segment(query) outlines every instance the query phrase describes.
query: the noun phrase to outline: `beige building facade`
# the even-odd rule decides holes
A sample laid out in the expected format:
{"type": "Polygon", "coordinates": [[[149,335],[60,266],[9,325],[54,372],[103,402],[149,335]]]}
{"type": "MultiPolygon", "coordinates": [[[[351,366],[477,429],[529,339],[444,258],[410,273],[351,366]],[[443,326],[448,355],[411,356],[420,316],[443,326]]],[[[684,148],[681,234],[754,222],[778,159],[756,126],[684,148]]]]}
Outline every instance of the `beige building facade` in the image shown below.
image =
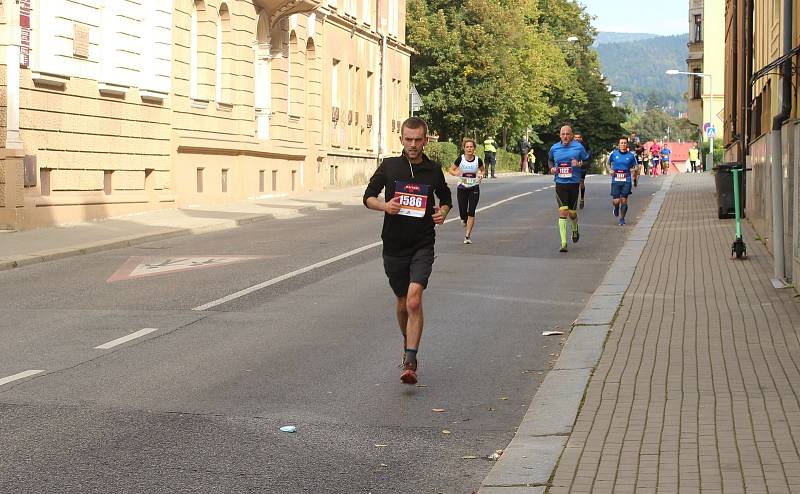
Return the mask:
{"type": "MultiPolygon", "coordinates": [[[[703,73],[703,52],[704,48],[703,23],[703,6],[704,0],[690,0],[689,17],[689,35],[687,65],[687,72],[694,73],[703,73]]],[[[688,120],[693,124],[701,128],[703,124],[703,87],[702,76],[688,76],[688,83],[687,99],[688,107],[688,120]]]]}
{"type": "Polygon", "coordinates": [[[399,124],[408,114],[409,62],[411,51],[405,44],[405,1],[385,0],[1,0],[0,5],[0,70],[3,82],[0,119],[0,229],[24,229],[165,208],[220,203],[303,190],[316,190],[366,181],[381,155],[399,151],[399,124]]]}
{"type": "Polygon", "coordinates": [[[725,127],[724,140],[726,161],[744,164],[750,169],[746,174],[746,217],[773,256],[773,284],[778,288],[792,282],[796,289],[800,268],[800,182],[797,178],[800,159],[800,100],[798,66],[800,62],[800,0],[726,0],[726,81],[725,127]]]}

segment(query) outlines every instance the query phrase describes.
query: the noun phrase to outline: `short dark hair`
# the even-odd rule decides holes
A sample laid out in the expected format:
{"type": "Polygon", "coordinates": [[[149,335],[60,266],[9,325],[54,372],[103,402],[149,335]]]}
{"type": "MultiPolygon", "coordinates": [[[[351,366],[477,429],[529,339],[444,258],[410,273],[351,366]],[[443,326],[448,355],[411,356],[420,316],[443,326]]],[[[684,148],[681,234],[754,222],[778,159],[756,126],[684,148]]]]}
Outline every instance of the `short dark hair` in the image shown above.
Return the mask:
{"type": "Polygon", "coordinates": [[[623,136],[618,140],[622,140],[629,141],[629,138],[627,136],[623,136]]]}
{"type": "Polygon", "coordinates": [[[427,136],[429,131],[428,126],[425,120],[419,117],[412,116],[408,118],[402,123],[401,128],[401,135],[404,128],[413,129],[424,128],[425,134],[427,136]]]}

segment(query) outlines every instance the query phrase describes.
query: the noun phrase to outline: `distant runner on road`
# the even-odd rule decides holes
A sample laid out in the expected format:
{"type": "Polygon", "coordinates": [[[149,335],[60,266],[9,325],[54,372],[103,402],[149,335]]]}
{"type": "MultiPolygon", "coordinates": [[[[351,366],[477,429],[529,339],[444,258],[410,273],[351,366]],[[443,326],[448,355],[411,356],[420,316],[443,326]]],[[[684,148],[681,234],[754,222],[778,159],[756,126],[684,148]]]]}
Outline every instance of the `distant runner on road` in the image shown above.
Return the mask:
{"type": "MultiPolygon", "coordinates": [[[[579,172],[581,176],[580,181],[580,197],[579,208],[583,209],[585,205],[585,180],[588,170],[582,167],[579,172]]],[[[585,142],[582,134],[576,133],[574,136],[574,140],[578,142],[583,146],[587,153],[590,153],[588,146],[588,143],[585,142]]]]}
{"type": "Polygon", "coordinates": [[[430,160],[422,151],[427,142],[428,127],[425,121],[417,117],[411,117],[402,122],[400,138],[403,146],[403,155],[384,159],[371,178],[363,196],[365,207],[385,213],[382,231],[384,269],[396,298],[396,315],[403,336],[404,348],[401,382],[414,385],[417,381],[417,355],[423,329],[423,315],[422,296],[432,270],[434,259],[435,225],[441,225],[452,207],[451,194],[440,165],[430,160]],[[383,189],[385,200],[377,198],[383,189]],[[435,207],[435,194],[439,199],[439,207],[435,207]]]}
{"type": "Polygon", "coordinates": [[[612,177],[611,188],[611,192],[614,216],[619,218],[619,226],[625,225],[625,218],[628,208],[628,197],[631,193],[632,187],[632,176],[637,166],[636,156],[628,149],[628,137],[623,137],[619,139],[618,148],[613,151],[610,156],[608,162],[612,177]]]}
{"type": "Polygon", "coordinates": [[[578,242],[579,238],[577,211],[576,212],[579,194],[580,176],[579,171],[589,159],[589,155],[583,146],[574,140],[572,128],[567,125],[560,128],[560,141],[551,147],[548,154],[548,165],[554,177],[556,194],[559,208],[559,218],[558,222],[561,242],[560,252],[567,252],[567,218],[571,218],[572,228],[572,243],[578,242]]]}
{"type": "Polygon", "coordinates": [[[463,145],[464,153],[456,159],[447,172],[460,178],[457,187],[457,197],[460,217],[465,230],[464,244],[472,244],[471,234],[474,227],[476,211],[480,196],[480,183],[485,173],[483,161],[475,155],[476,143],[472,138],[463,138],[463,145]]]}

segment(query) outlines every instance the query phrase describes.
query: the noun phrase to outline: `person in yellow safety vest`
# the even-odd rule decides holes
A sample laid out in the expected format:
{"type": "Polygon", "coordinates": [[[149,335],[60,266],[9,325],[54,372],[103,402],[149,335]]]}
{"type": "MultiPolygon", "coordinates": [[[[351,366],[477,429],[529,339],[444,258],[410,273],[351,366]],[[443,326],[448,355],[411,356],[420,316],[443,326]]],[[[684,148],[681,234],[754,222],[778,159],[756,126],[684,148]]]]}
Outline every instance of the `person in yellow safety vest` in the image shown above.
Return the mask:
{"type": "Polygon", "coordinates": [[[696,142],[689,151],[690,169],[692,173],[696,173],[699,171],[698,166],[699,152],[696,142]]]}
{"type": "Polygon", "coordinates": [[[487,136],[483,144],[485,156],[484,160],[486,168],[486,171],[490,172],[491,178],[496,178],[495,174],[496,164],[496,155],[497,151],[496,144],[492,136],[487,136]]]}

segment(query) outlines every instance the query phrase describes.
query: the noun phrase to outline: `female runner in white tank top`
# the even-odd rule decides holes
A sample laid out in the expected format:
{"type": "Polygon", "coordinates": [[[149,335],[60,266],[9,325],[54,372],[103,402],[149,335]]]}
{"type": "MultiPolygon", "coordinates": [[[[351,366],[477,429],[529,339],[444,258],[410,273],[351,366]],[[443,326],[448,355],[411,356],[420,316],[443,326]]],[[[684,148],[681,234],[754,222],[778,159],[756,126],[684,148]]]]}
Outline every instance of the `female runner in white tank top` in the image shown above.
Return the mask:
{"type": "Polygon", "coordinates": [[[476,143],[473,138],[464,138],[462,142],[464,153],[456,159],[448,171],[449,174],[459,177],[457,189],[457,196],[460,216],[465,229],[464,244],[471,244],[471,234],[474,227],[475,214],[480,195],[480,189],[479,185],[484,175],[484,165],[482,160],[475,155],[476,143]]]}

